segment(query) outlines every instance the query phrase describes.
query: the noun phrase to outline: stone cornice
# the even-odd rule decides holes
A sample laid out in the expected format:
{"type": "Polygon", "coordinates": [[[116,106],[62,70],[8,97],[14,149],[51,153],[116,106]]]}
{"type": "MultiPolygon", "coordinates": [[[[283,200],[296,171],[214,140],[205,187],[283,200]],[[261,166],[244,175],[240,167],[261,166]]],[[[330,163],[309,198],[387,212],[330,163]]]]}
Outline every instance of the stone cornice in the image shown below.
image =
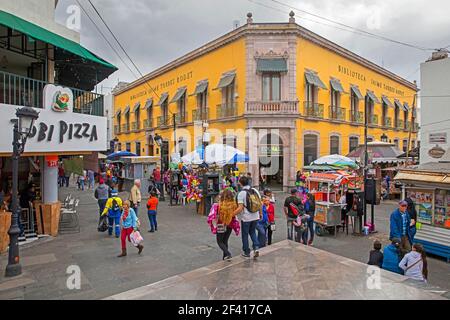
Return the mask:
{"type": "Polygon", "coordinates": [[[258,36],[284,34],[285,35],[291,34],[312,42],[320,46],[346,58],[393,80],[413,90],[418,91],[416,85],[354,53],[340,46],[297,24],[279,23],[254,23],[244,25],[212,41],[157,69],[141,78],[134,81],[123,88],[115,92],[114,96],[130,90],[179,66],[235,41],[243,37],[252,36],[258,36]]]}

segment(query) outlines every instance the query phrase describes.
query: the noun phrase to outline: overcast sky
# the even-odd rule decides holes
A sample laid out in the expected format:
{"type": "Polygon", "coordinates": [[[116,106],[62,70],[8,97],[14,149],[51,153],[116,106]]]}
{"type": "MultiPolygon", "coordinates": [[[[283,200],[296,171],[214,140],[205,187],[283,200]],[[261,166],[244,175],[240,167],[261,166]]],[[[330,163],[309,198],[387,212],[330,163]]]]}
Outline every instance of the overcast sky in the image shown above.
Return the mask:
{"type": "MultiPolygon", "coordinates": [[[[296,22],[305,27],[411,81],[416,80],[420,83],[419,65],[431,56],[431,51],[424,51],[339,29],[331,23],[295,10],[300,9],[360,29],[379,35],[425,48],[439,48],[450,46],[450,20],[447,15],[450,10],[450,2],[446,0],[331,0],[276,0],[292,7],[296,14],[296,22]]],[[[254,22],[283,22],[288,21],[289,8],[270,0],[96,0],[91,0],[97,8],[143,74],[147,73],[232,30],[234,21],[238,20],[242,26],[246,21],[246,13],[252,11],[254,22]],[[272,7],[268,8],[255,3],[256,2],[272,7]]],[[[139,73],[132,74],[111,49],[81,10],[81,44],[120,69],[108,79],[102,82],[104,94],[120,81],[134,81],[139,73]]],[[[56,20],[64,25],[69,16],[66,12],[71,5],[77,4],[75,0],[60,0],[56,13],[56,20]]],[[[79,0],[108,38],[120,54],[121,52],[86,0],[79,0]]],[[[130,62],[122,55],[124,59],[134,71],[130,62]]]]}

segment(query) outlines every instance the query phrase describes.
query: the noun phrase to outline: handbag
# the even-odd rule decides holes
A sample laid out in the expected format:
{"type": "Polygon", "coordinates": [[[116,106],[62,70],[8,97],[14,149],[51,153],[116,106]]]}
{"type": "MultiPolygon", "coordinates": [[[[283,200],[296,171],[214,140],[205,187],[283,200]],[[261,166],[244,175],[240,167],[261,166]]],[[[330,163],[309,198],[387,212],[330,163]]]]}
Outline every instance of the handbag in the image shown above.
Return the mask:
{"type": "Polygon", "coordinates": [[[108,230],[108,224],[107,215],[102,215],[99,220],[98,229],[97,227],[98,232],[106,232],[104,231],[108,230]]]}
{"type": "Polygon", "coordinates": [[[130,235],[130,239],[132,244],[137,247],[143,240],[143,238],[140,233],[139,231],[133,231],[130,235]]]}
{"type": "Polygon", "coordinates": [[[276,224],[275,223],[271,223],[269,227],[272,232],[275,231],[276,231],[276,224]]]}

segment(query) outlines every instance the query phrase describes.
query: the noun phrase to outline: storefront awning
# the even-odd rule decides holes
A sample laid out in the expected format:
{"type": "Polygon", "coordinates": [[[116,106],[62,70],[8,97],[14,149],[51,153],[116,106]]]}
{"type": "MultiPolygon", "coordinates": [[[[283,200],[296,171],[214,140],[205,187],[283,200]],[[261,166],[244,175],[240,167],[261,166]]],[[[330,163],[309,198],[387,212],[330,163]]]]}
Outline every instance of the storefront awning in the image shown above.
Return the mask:
{"type": "Polygon", "coordinates": [[[130,110],[130,106],[129,105],[125,108],[124,112],[124,116],[125,115],[129,114],[130,110]]]}
{"type": "Polygon", "coordinates": [[[382,99],[383,103],[387,105],[389,107],[393,108],[394,106],[390,100],[384,95],[383,94],[382,99]]]}
{"type": "Polygon", "coordinates": [[[168,93],[167,92],[163,93],[160,97],[160,99],[158,105],[160,106],[166,102],[168,98],[168,93]]]}
{"type": "Polygon", "coordinates": [[[102,59],[82,46],[78,43],[56,34],[28,21],[4,11],[0,11],[0,25],[22,33],[33,39],[35,39],[51,45],[55,47],[55,67],[60,68],[60,83],[63,79],[65,83],[84,90],[91,90],[97,83],[102,81],[118,69],[113,65],[102,59]]]}
{"type": "Polygon", "coordinates": [[[149,98],[146,102],[145,106],[144,107],[145,110],[148,110],[151,106],[152,108],[153,102],[153,98],[149,98]]]}
{"type": "Polygon", "coordinates": [[[444,184],[450,186],[450,177],[446,173],[442,173],[422,172],[419,170],[400,170],[398,174],[395,176],[394,180],[399,181],[406,183],[410,182],[411,183],[416,183],[418,182],[434,184],[444,184]]]}
{"type": "Polygon", "coordinates": [[[350,86],[351,90],[354,94],[359,100],[363,100],[364,98],[359,89],[358,86],[354,85],[352,85],[350,86]]]}
{"type": "Polygon", "coordinates": [[[332,78],[330,81],[331,86],[333,90],[342,93],[344,93],[344,90],[342,85],[339,79],[332,78]]]}
{"type": "Polygon", "coordinates": [[[208,81],[206,80],[202,80],[204,81],[199,81],[196,86],[196,88],[192,96],[204,93],[206,90],[208,86],[208,81]]]}
{"type": "Polygon", "coordinates": [[[369,90],[367,90],[367,94],[370,100],[371,99],[375,104],[379,104],[381,103],[377,97],[374,93],[373,91],[369,90]]]}
{"type": "Polygon", "coordinates": [[[133,113],[134,112],[138,111],[141,105],[141,103],[139,102],[137,102],[134,107],[133,109],[133,113]]]}
{"type": "Polygon", "coordinates": [[[311,85],[313,85],[326,90],[328,89],[315,72],[311,71],[306,71],[305,74],[306,81],[311,85]]]}
{"type": "Polygon", "coordinates": [[[394,99],[395,108],[396,107],[400,108],[398,109],[403,109],[403,105],[402,104],[398,99],[394,99]]]}
{"type": "Polygon", "coordinates": [[[410,109],[408,103],[405,102],[403,105],[403,110],[405,111],[409,111],[410,109]]]}
{"type": "Polygon", "coordinates": [[[185,94],[187,89],[186,87],[181,87],[180,89],[179,87],[176,93],[170,102],[170,103],[174,103],[179,101],[185,94]]]}
{"type": "Polygon", "coordinates": [[[224,73],[221,78],[217,87],[212,90],[214,90],[221,89],[227,87],[232,84],[235,79],[236,74],[233,72],[229,73],[224,73]]]}
{"type": "Polygon", "coordinates": [[[287,60],[284,58],[261,58],[257,59],[257,67],[256,71],[259,72],[286,72],[288,71],[287,64],[287,60]]]}

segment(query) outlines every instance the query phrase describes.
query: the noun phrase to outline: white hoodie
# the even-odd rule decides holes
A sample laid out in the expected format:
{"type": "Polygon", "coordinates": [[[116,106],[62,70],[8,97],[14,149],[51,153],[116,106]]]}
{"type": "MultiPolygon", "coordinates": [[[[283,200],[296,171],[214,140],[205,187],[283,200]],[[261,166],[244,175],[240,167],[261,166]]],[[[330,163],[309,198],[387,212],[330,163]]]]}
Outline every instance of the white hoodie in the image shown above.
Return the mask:
{"type": "Polygon", "coordinates": [[[407,253],[401,261],[400,260],[399,267],[404,270],[405,270],[405,276],[406,276],[413,279],[421,281],[425,281],[424,277],[423,276],[423,263],[422,259],[421,254],[415,251],[410,251],[412,252],[407,253]],[[406,270],[409,266],[413,266],[407,270],[406,270]],[[417,261],[421,261],[417,263],[416,264],[417,261]]]}

